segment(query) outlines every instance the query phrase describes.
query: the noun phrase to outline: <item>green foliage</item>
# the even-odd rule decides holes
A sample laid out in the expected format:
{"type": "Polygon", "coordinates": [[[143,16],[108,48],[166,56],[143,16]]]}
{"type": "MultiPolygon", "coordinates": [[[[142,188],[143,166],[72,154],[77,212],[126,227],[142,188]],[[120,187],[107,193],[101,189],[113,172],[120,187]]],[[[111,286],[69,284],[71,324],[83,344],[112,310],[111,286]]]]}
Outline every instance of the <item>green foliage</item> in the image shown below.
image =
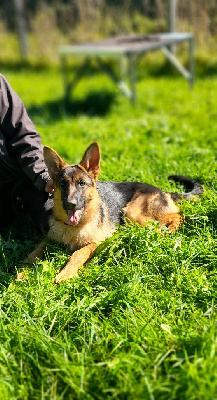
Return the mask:
{"type": "Polygon", "coordinates": [[[154,223],[146,227],[122,226],[113,237],[99,247],[94,257],[80,272],[76,278],[58,286],[53,283],[55,275],[63,266],[69,255],[64,247],[48,242],[45,260],[36,263],[35,268],[28,270],[28,282],[13,283],[14,276],[24,257],[37,245],[39,238],[31,234],[24,223],[17,234],[16,226],[0,243],[1,286],[0,311],[0,399],[106,399],[204,399],[216,399],[217,343],[216,327],[217,251],[216,137],[217,133],[216,122],[217,82],[215,78],[196,81],[194,90],[190,91],[182,78],[148,78],[138,81],[138,105],[133,107],[103,74],[94,72],[92,78],[86,77],[78,84],[68,107],[64,106],[61,76],[57,70],[32,70],[24,69],[19,71],[5,70],[5,75],[23,100],[45,144],[54,148],[69,162],[78,162],[87,146],[93,141],[99,141],[102,153],[102,170],[100,178],[104,180],[141,180],[158,186],[167,191],[180,191],[166,177],[174,173],[192,176],[201,180],[205,188],[205,195],[196,202],[182,202],[181,209],[186,221],[177,233],[168,235],[167,230],[154,223]]]}

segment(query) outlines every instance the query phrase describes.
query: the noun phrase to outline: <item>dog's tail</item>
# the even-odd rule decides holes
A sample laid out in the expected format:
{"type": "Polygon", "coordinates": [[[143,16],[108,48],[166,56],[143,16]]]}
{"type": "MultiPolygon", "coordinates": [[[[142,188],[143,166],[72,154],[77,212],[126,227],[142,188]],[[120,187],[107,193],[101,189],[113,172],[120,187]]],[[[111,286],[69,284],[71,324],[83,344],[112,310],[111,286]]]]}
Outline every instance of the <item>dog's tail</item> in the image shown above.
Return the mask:
{"type": "Polygon", "coordinates": [[[174,201],[178,202],[184,199],[187,200],[191,200],[194,196],[198,196],[203,194],[204,192],[203,186],[196,180],[189,177],[182,176],[178,175],[172,175],[167,178],[170,180],[174,180],[172,181],[178,182],[182,185],[183,185],[186,190],[186,192],[178,193],[171,193],[171,196],[174,201]]]}

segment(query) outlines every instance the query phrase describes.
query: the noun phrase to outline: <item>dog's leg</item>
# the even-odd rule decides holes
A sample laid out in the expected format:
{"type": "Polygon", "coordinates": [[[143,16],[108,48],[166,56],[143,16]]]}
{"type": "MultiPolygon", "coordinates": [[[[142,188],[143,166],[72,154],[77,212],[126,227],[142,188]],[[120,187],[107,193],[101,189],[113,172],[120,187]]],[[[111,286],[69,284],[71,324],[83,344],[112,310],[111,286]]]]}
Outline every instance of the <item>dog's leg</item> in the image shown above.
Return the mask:
{"type": "Polygon", "coordinates": [[[167,226],[171,233],[172,232],[176,232],[178,229],[182,224],[184,220],[183,216],[178,213],[171,213],[169,214],[164,215],[160,217],[159,216],[159,221],[162,226],[167,226]]]}
{"type": "Polygon", "coordinates": [[[94,251],[98,246],[99,244],[95,243],[91,243],[74,252],[70,258],[66,265],[61,272],[57,275],[55,279],[55,283],[59,283],[68,279],[74,277],[80,267],[88,261],[93,255],[94,251]]]}
{"type": "Polygon", "coordinates": [[[24,260],[23,264],[26,266],[30,266],[38,259],[42,259],[43,257],[45,245],[46,244],[43,240],[34,251],[30,253],[26,259],[24,260]]]}
{"type": "Polygon", "coordinates": [[[132,199],[123,209],[125,216],[131,220],[136,222],[141,225],[145,225],[149,221],[159,221],[161,225],[168,227],[171,232],[175,232],[183,222],[183,217],[179,213],[179,208],[175,204],[172,199],[169,193],[160,192],[156,192],[149,195],[139,193],[135,193],[132,199]]]}
{"type": "MultiPolygon", "coordinates": [[[[24,260],[23,265],[24,268],[30,266],[38,259],[42,259],[43,257],[45,245],[45,243],[43,240],[34,251],[30,253],[26,259],[24,260]]],[[[17,275],[15,281],[25,281],[27,280],[25,276],[25,270],[22,271],[17,273],[17,275]]]]}

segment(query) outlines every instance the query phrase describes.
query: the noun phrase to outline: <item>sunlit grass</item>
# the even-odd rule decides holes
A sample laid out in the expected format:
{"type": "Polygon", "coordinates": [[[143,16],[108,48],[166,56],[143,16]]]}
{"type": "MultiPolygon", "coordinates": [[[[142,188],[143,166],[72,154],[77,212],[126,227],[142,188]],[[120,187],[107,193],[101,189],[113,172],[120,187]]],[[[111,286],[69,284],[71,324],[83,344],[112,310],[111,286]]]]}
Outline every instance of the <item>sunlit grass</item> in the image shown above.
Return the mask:
{"type": "Polygon", "coordinates": [[[23,100],[45,144],[54,148],[69,162],[78,162],[87,146],[93,141],[99,141],[102,153],[102,171],[100,177],[105,180],[141,180],[158,186],[165,190],[179,190],[166,179],[169,174],[176,173],[198,178],[204,183],[205,191],[203,198],[196,202],[181,204],[181,210],[185,217],[185,223],[176,234],[162,235],[156,223],[144,228],[124,226],[96,252],[95,256],[75,279],[57,286],[53,282],[57,271],[62,268],[68,257],[68,251],[61,246],[50,243],[47,248],[45,261],[39,262],[28,274],[28,282],[13,283],[13,278],[25,255],[37,245],[39,238],[28,235],[28,228],[18,236],[14,231],[1,241],[1,303],[0,326],[1,343],[0,354],[0,398],[5,399],[166,399],[216,399],[216,291],[217,287],[216,208],[216,130],[217,79],[197,80],[193,91],[189,91],[186,82],[180,78],[145,79],[138,82],[138,103],[135,108],[120,94],[109,80],[101,73],[81,81],[75,90],[70,108],[64,108],[61,74],[57,70],[33,72],[26,69],[18,72],[5,70],[5,75],[23,100]]]}

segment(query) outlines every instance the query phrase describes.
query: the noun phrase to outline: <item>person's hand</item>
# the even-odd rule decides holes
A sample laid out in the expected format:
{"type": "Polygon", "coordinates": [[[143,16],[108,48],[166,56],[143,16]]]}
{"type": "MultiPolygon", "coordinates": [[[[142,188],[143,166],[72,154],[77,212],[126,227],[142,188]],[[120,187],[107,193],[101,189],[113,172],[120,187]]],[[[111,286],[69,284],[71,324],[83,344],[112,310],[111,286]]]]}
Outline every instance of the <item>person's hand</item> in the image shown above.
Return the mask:
{"type": "Polygon", "coordinates": [[[45,187],[45,191],[48,193],[53,194],[54,192],[53,180],[51,179],[49,179],[46,184],[45,187]]]}

